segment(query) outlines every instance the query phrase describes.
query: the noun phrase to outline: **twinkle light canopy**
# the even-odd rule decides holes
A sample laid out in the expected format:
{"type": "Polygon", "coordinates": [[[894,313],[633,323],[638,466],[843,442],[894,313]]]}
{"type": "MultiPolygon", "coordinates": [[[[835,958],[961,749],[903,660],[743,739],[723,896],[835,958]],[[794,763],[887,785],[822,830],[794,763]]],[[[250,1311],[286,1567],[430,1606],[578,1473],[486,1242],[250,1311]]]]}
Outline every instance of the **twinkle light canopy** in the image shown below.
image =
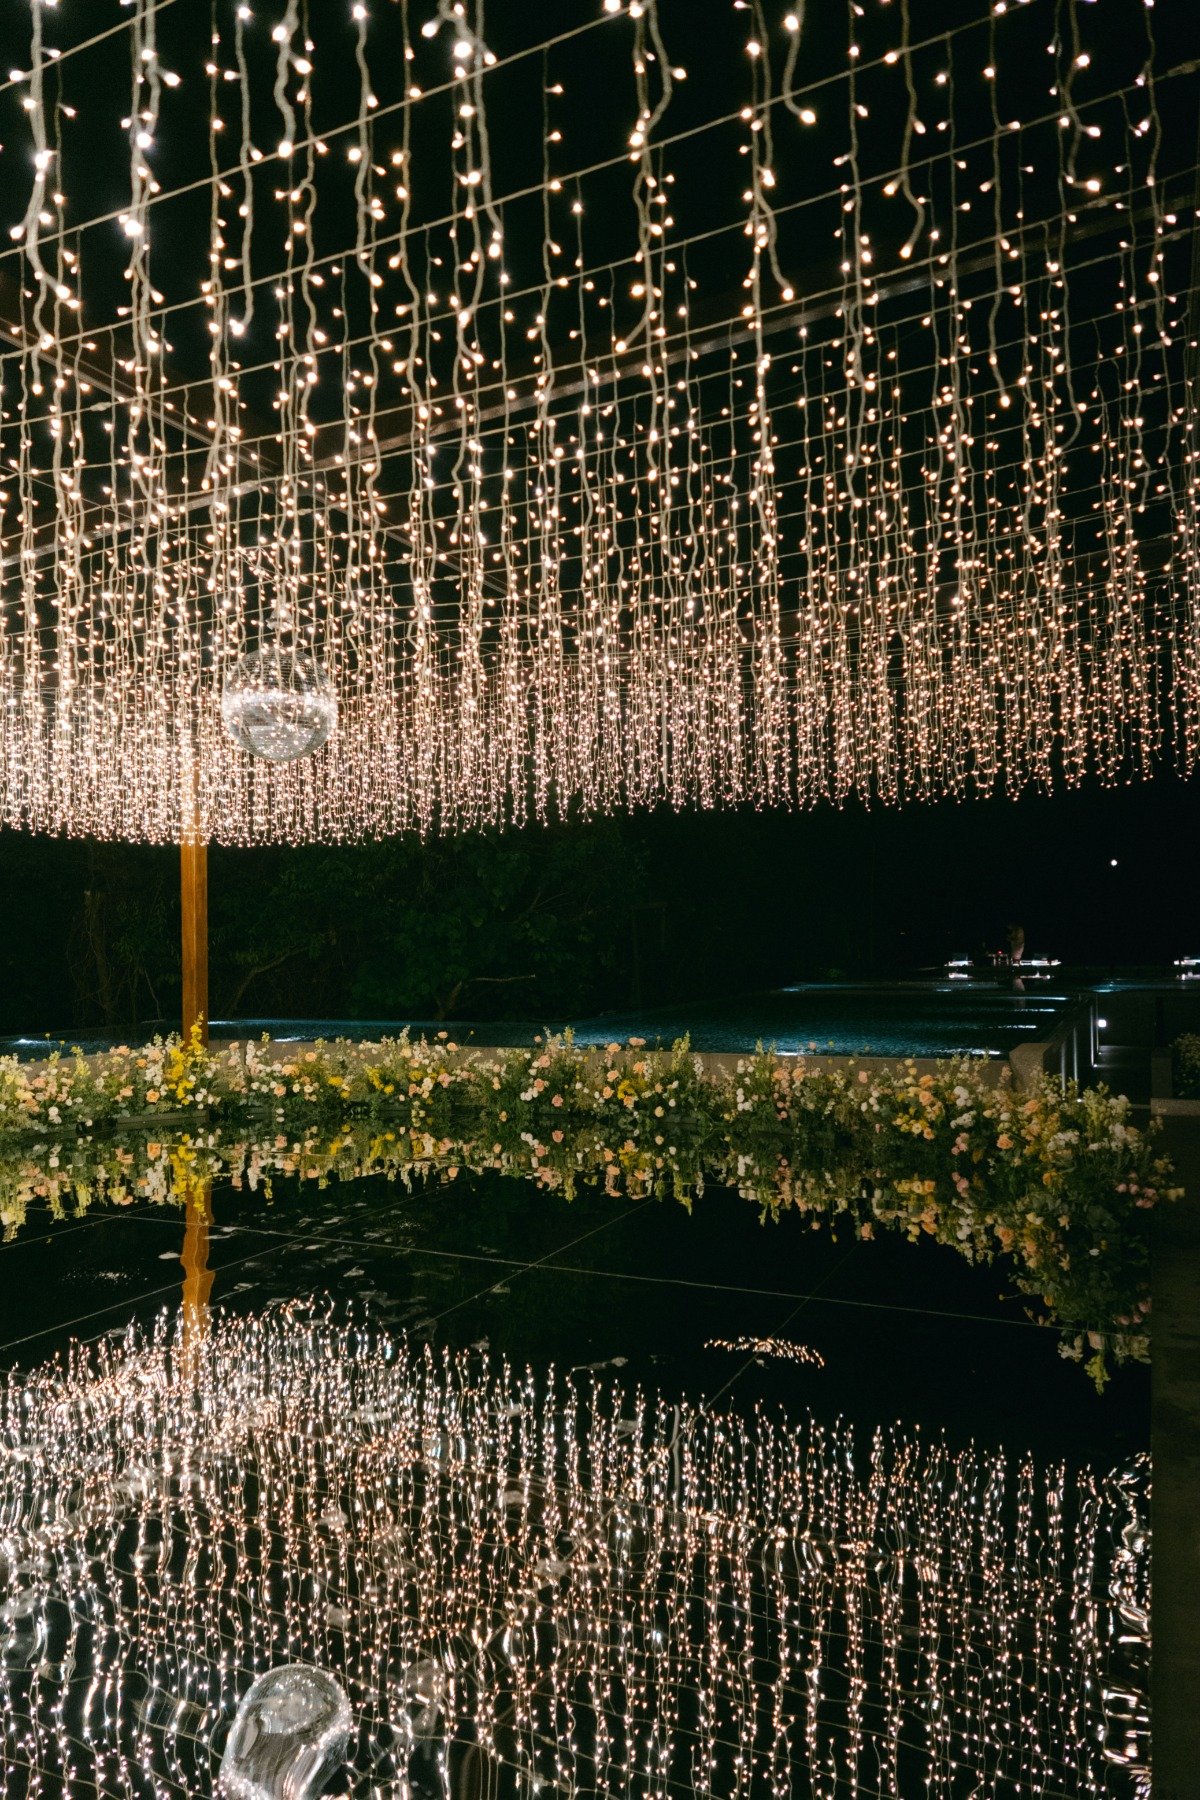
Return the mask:
{"type": "Polygon", "coordinates": [[[297,840],[485,826],[622,807],[916,800],[1193,769],[1200,737],[1197,570],[1194,64],[1180,8],[1133,0],[858,0],[786,11],[759,0],[568,0],[543,39],[541,9],[452,0],[353,0],[353,4],[36,0],[0,95],[8,237],[0,247],[0,822],[125,839],[297,840]],[[336,728],[315,754],[276,764],[237,749],[222,727],[221,694],[242,658],[309,657],[336,704],[336,728]]]}

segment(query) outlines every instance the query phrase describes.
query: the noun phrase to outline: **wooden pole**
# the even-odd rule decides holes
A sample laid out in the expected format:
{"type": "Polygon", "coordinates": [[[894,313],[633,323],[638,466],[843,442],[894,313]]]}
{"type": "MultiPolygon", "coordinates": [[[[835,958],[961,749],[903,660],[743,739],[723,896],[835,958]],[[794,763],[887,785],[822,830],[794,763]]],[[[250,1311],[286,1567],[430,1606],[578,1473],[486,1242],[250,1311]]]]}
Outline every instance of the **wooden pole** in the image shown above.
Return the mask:
{"type": "Polygon", "coordinates": [[[209,1040],[207,880],[207,844],[196,836],[181,842],[182,977],[182,1028],[184,1039],[188,1039],[194,1026],[198,1026],[202,1043],[207,1045],[209,1040]]]}

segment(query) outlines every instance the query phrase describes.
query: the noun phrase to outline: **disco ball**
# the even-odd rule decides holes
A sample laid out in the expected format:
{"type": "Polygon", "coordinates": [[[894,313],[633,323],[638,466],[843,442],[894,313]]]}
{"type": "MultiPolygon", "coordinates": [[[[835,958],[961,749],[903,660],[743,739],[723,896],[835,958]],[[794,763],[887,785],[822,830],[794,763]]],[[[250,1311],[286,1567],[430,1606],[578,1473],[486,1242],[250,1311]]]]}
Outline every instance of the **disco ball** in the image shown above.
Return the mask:
{"type": "Polygon", "coordinates": [[[289,762],[311,755],[327,741],[337,720],[337,700],[331,682],[315,658],[307,652],[270,645],[242,656],[227,678],[222,692],[221,713],[226,732],[242,751],[275,762],[289,762]]]}

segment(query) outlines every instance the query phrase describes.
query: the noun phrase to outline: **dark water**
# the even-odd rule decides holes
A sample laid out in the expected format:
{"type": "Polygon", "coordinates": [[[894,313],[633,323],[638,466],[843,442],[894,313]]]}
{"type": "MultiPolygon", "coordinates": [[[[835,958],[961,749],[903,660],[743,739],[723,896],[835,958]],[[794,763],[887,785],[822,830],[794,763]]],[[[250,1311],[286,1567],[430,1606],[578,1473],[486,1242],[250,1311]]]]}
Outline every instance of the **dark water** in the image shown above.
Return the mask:
{"type": "MultiPolygon", "coordinates": [[[[700,1051],[748,1052],[761,1042],[789,1055],[810,1047],[829,1053],[933,1057],[963,1054],[1006,1057],[1018,1044],[1048,1037],[1074,995],[1059,982],[1030,974],[1023,992],[991,981],[919,981],[881,985],[811,983],[732,999],[573,1020],[445,1023],[429,1020],[248,1019],[212,1022],[213,1040],[257,1037],[264,1033],[282,1041],[343,1037],[371,1039],[408,1029],[415,1035],[445,1032],[457,1042],[485,1046],[531,1044],[538,1032],[570,1028],[581,1043],[592,1044],[638,1036],[668,1044],[686,1034],[700,1051]]],[[[87,1052],[105,1048],[120,1040],[92,1031],[75,1037],[68,1033],[0,1038],[0,1053],[29,1058],[76,1044],[87,1052]]]]}
{"type": "Polygon", "coordinates": [[[1071,1001],[1071,995],[1053,984],[1031,978],[1024,992],[975,982],[908,983],[887,987],[813,983],[693,1009],[664,1010],[579,1021],[573,1028],[582,1042],[599,1042],[639,1035],[668,1042],[688,1032],[697,1051],[742,1052],[762,1043],[789,1055],[809,1049],[839,1055],[870,1054],[889,1057],[1006,1056],[1021,1043],[1048,1038],[1071,1001]]]}

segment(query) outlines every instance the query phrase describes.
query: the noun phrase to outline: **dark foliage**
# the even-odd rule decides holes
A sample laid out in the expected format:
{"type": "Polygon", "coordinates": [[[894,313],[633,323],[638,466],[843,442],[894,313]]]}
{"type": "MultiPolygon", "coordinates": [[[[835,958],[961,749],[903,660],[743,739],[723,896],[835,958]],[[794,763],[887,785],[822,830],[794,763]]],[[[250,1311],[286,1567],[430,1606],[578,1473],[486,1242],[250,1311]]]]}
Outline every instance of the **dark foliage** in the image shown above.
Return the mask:
{"type": "MultiPolygon", "coordinates": [[[[1008,924],[1024,924],[1029,949],[1100,966],[1163,963],[1200,945],[1188,846],[1198,836],[1200,787],[1165,780],[1123,789],[896,811],[622,817],[487,836],[248,851],[213,848],[210,859],[213,1016],[564,1020],[608,1009],[694,1001],[802,978],[892,974],[1003,944],[1008,924]]],[[[0,832],[0,1031],[173,1024],[178,1010],[178,858],[175,850],[38,839],[0,832]]]]}

